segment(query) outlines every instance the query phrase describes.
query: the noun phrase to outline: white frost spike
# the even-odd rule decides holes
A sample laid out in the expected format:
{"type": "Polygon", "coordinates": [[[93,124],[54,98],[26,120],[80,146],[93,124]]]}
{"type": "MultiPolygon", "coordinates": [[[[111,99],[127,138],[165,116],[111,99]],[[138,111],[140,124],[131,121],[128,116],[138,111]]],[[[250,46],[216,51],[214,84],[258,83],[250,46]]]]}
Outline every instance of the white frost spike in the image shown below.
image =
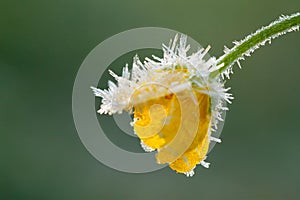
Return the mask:
{"type": "Polygon", "coordinates": [[[233,41],[232,43],[236,45],[237,45],[241,44],[237,41],[233,41]]]}
{"type": "Polygon", "coordinates": [[[236,61],[240,69],[242,68],[240,63],[238,59],[237,61],[236,61]]]}
{"type": "Polygon", "coordinates": [[[230,49],[226,46],[224,46],[224,53],[226,54],[230,52],[230,49]]]}
{"type": "Polygon", "coordinates": [[[95,96],[100,97],[102,97],[102,99],[104,95],[103,94],[103,90],[93,87],[90,87],[92,90],[95,96]]]}
{"type": "Polygon", "coordinates": [[[152,149],[154,148],[149,147],[141,141],[140,143],[142,148],[143,148],[143,150],[147,152],[151,152],[155,150],[156,149],[152,149]]]}
{"type": "Polygon", "coordinates": [[[195,173],[193,168],[192,170],[190,170],[189,172],[183,173],[188,177],[192,177],[195,173]]]}
{"type": "Polygon", "coordinates": [[[205,162],[204,160],[200,162],[201,165],[206,168],[209,168],[210,164],[211,163],[205,162]]]}
{"type": "Polygon", "coordinates": [[[210,136],[210,141],[216,142],[217,143],[221,143],[221,139],[210,136]]]}

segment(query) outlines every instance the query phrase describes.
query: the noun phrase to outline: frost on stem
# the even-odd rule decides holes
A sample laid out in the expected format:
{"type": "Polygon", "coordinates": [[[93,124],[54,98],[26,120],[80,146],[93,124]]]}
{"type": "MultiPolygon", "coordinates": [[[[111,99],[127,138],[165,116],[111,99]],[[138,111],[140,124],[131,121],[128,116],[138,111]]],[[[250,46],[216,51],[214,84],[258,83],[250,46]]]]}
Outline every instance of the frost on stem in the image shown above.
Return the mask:
{"type": "Polygon", "coordinates": [[[233,41],[234,47],[230,49],[225,46],[224,51],[225,54],[219,58],[217,60],[218,69],[217,69],[210,74],[210,77],[213,78],[218,77],[219,73],[224,79],[224,76],[229,79],[231,74],[233,74],[232,67],[236,62],[241,69],[240,61],[245,59],[246,56],[250,56],[253,52],[261,46],[263,46],[267,43],[271,44],[271,40],[276,38],[289,32],[295,31],[299,31],[300,19],[300,12],[288,16],[282,15],[278,19],[266,26],[259,29],[254,33],[250,34],[240,41],[233,41]]]}

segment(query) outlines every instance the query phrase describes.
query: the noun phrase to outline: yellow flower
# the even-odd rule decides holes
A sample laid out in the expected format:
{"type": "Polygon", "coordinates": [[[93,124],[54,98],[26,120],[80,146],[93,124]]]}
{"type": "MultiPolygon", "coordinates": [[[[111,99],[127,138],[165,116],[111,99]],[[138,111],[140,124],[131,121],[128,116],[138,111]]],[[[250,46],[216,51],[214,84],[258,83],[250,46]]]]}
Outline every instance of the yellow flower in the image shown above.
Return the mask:
{"type": "MultiPolygon", "coordinates": [[[[211,121],[210,102],[210,97],[206,94],[195,92],[195,96],[197,97],[197,105],[200,111],[200,119],[198,123],[196,132],[193,140],[189,142],[189,146],[183,151],[180,147],[182,145],[187,141],[191,140],[188,130],[191,126],[195,126],[195,122],[194,115],[189,115],[183,119],[181,118],[181,110],[183,109],[187,110],[193,106],[190,105],[194,103],[193,99],[187,97],[184,103],[180,103],[174,94],[167,95],[162,97],[144,102],[134,106],[134,115],[135,119],[139,119],[134,123],[134,130],[145,146],[152,149],[161,150],[157,154],[157,161],[162,164],[167,163],[169,164],[171,168],[181,173],[187,173],[193,170],[197,164],[204,160],[208,150],[209,142],[209,135],[208,133],[211,121]],[[180,131],[184,131],[180,143],[169,147],[168,145],[180,131]],[[171,150],[171,155],[167,154],[171,150]],[[181,122],[182,119],[185,123],[181,122]],[[180,108],[181,105],[184,108],[180,108]],[[179,127],[181,124],[183,127],[179,127]]],[[[191,109],[190,112],[194,112],[191,109]]]]}
{"type": "Polygon", "coordinates": [[[223,83],[220,78],[210,79],[209,75],[216,67],[216,59],[213,57],[206,61],[202,59],[210,48],[201,49],[195,53],[188,56],[189,45],[186,45],[186,36],[182,35],[179,42],[177,36],[171,41],[169,46],[163,46],[164,55],[162,59],[154,56],[154,60],[148,59],[143,63],[135,56],[132,68],[132,73],[129,73],[128,66],[124,67],[122,76],[118,76],[111,71],[111,75],[115,78],[118,84],[109,82],[109,90],[103,90],[91,87],[96,95],[102,98],[101,109],[97,112],[107,114],[121,113],[123,110],[134,113],[134,118],[132,124],[135,132],[141,141],[141,145],[145,151],[157,151],[156,158],[158,163],[163,164],[168,163],[170,168],[179,173],[184,173],[188,176],[192,176],[195,168],[197,164],[201,164],[205,167],[209,167],[209,163],[205,162],[210,142],[220,142],[220,139],[212,137],[211,133],[217,129],[218,120],[222,120],[221,115],[222,111],[227,109],[224,104],[226,100],[229,104],[232,98],[231,94],[227,93],[228,89],[225,89],[223,83]]]}

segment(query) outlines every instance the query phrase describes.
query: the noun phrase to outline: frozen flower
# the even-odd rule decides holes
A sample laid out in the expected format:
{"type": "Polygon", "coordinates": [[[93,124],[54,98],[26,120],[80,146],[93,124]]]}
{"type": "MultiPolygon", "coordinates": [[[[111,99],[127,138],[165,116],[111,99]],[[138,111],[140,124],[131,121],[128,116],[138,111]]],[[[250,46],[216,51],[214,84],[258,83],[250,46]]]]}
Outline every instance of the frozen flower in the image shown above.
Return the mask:
{"type": "Polygon", "coordinates": [[[143,63],[135,56],[133,61],[132,72],[128,71],[128,66],[124,67],[122,76],[118,76],[110,70],[110,74],[116,79],[117,83],[109,82],[109,90],[103,90],[92,87],[95,95],[102,98],[102,103],[99,112],[101,114],[110,114],[121,113],[123,110],[134,113],[134,118],[131,123],[136,134],[140,138],[142,148],[146,151],[156,151],[157,162],[161,164],[167,163],[171,168],[177,172],[192,176],[196,165],[201,164],[208,169],[209,163],[205,162],[210,142],[221,142],[220,138],[214,138],[211,133],[217,130],[218,122],[223,120],[221,113],[227,109],[226,102],[231,103],[232,96],[224,86],[223,78],[228,78],[232,72],[232,66],[236,63],[240,66],[240,61],[249,56],[257,49],[273,39],[292,31],[299,30],[300,20],[300,12],[287,16],[282,15],[279,19],[249,35],[239,42],[234,42],[235,46],[230,49],[225,47],[224,55],[218,58],[212,57],[207,60],[203,59],[211,47],[201,48],[196,52],[190,55],[188,53],[190,46],[186,44],[188,38],[183,34],[178,41],[177,34],[168,46],[163,45],[163,59],[153,56],[152,60],[147,57],[143,63]]]}
{"type": "Polygon", "coordinates": [[[190,55],[188,53],[190,46],[186,44],[187,40],[186,36],[182,34],[178,42],[178,36],[176,35],[173,41],[171,40],[169,46],[163,45],[163,58],[153,57],[153,59],[146,58],[143,64],[136,55],[133,61],[132,72],[130,73],[127,64],[123,69],[122,76],[119,76],[110,70],[110,74],[116,79],[117,85],[110,81],[108,82],[109,88],[103,90],[92,87],[95,95],[102,98],[102,103],[98,113],[103,114],[113,114],[125,111],[134,113],[134,117],[132,125],[136,134],[141,139],[141,145],[145,151],[158,151],[156,156],[158,164],[168,163],[170,167],[177,172],[184,173],[188,176],[193,176],[193,171],[197,164],[202,164],[205,168],[209,167],[209,163],[205,162],[210,142],[221,142],[220,139],[211,136],[212,131],[216,131],[218,122],[223,120],[221,117],[222,111],[227,110],[225,102],[231,103],[233,97],[227,92],[229,88],[225,89],[224,84],[220,77],[210,79],[209,74],[217,68],[214,56],[207,60],[203,59],[210,47],[205,49],[201,48],[196,52],[190,55]],[[191,127],[196,127],[194,135],[191,127]],[[176,136],[181,140],[174,142],[176,136]]]}

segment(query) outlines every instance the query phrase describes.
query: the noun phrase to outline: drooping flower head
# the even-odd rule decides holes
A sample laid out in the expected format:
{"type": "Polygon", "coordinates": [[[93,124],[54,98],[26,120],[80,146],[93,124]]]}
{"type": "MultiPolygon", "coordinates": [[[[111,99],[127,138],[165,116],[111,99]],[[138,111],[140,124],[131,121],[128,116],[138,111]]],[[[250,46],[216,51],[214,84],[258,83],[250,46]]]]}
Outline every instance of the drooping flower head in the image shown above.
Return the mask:
{"type": "Polygon", "coordinates": [[[210,166],[205,160],[207,156],[209,144],[213,141],[221,142],[219,138],[212,137],[212,132],[216,131],[219,121],[223,121],[221,113],[227,110],[226,102],[230,103],[233,98],[224,87],[223,78],[228,78],[233,71],[232,66],[236,63],[240,66],[240,61],[268,42],[286,33],[299,30],[300,22],[300,12],[288,16],[282,15],[279,19],[249,35],[239,42],[234,42],[234,46],[230,49],[225,46],[224,55],[216,59],[212,57],[207,60],[203,59],[210,47],[205,49],[201,48],[196,52],[189,54],[190,46],[186,44],[188,38],[183,34],[178,41],[177,34],[169,46],[163,45],[163,59],[155,56],[151,59],[147,58],[143,63],[136,56],[133,61],[132,72],[130,73],[127,66],[124,67],[122,76],[118,76],[110,70],[110,74],[117,80],[117,85],[110,81],[108,90],[103,90],[92,87],[95,95],[102,98],[102,103],[98,113],[103,114],[110,114],[121,113],[123,110],[134,113],[134,118],[131,123],[136,134],[141,139],[141,145],[145,151],[156,151],[157,162],[162,164],[166,163],[177,172],[192,176],[197,163],[206,167],[210,166]]]}
{"type": "Polygon", "coordinates": [[[109,88],[103,90],[92,87],[95,95],[102,98],[102,103],[98,113],[103,114],[113,114],[125,111],[134,113],[134,118],[131,124],[136,134],[141,140],[141,145],[145,151],[157,151],[157,162],[162,164],[168,163],[171,168],[180,173],[184,173],[189,176],[194,174],[193,170],[198,163],[208,168],[209,163],[205,162],[207,152],[211,141],[220,142],[220,139],[211,136],[211,132],[216,130],[219,121],[222,120],[221,115],[222,111],[227,110],[225,102],[230,103],[233,98],[224,87],[223,81],[219,78],[210,79],[209,74],[217,68],[214,56],[207,60],[203,59],[210,47],[205,49],[201,48],[196,52],[189,55],[188,53],[190,46],[186,44],[187,40],[186,36],[182,34],[178,42],[177,34],[174,39],[170,41],[169,46],[163,45],[163,58],[159,58],[154,55],[152,60],[148,58],[142,63],[136,55],[133,60],[132,72],[130,73],[127,64],[123,69],[122,77],[110,71],[110,73],[118,83],[108,82],[109,88]]]}

